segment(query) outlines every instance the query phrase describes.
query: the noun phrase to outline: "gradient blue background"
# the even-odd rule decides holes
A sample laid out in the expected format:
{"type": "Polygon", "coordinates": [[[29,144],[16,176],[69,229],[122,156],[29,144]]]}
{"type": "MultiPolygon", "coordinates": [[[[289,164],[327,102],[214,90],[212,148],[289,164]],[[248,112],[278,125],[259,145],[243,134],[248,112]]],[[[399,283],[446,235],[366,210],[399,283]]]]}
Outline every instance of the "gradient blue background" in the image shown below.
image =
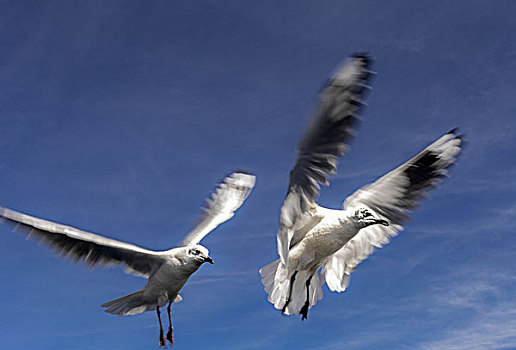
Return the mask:
{"type": "MultiPolygon", "coordinates": [[[[237,168],[251,169],[258,177],[255,190],[236,216],[204,240],[217,264],[202,267],[182,291],[184,301],[173,306],[177,349],[516,349],[516,223],[516,88],[516,1],[103,1],[0,1],[0,205],[155,249],[167,249],[180,242],[192,225],[206,196],[223,176],[237,168]],[[328,291],[303,323],[296,317],[284,317],[268,303],[259,281],[258,268],[276,258],[275,235],[295,149],[313,107],[317,92],[337,63],[355,51],[368,51],[374,56],[377,73],[358,137],[319,202],[337,209],[348,194],[401,163],[448,130],[459,125],[469,143],[449,179],[422,205],[401,235],[360,265],[352,276],[349,290],[340,295],[328,291]]],[[[67,262],[4,226],[0,227],[1,310],[0,331],[2,349],[157,349],[157,321],[154,313],[121,318],[103,313],[99,304],[141,288],[145,280],[123,273],[121,268],[94,270],[67,262]]]]}

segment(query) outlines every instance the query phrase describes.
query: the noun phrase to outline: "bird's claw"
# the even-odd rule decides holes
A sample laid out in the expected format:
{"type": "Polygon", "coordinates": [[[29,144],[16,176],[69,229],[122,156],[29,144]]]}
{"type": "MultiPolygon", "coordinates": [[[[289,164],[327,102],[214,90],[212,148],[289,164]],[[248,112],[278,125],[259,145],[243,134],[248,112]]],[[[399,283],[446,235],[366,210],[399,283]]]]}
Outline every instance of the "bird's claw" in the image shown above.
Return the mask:
{"type": "Polygon", "coordinates": [[[169,328],[166,336],[166,340],[167,340],[172,344],[174,343],[173,334],[173,328],[169,328]]]}
{"type": "Polygon", "coordinates": [[[302,321],[306,319],[307,319],[308,312],[309,308],[309,302],[305,303],[299,313],[301,316],[302,314],[302,321]]]}
{"type": "Polygon", "coordinates": [[[164,338],[160,338],[159,341],[159,346],[160,348],[164,348],[166,347],[166,343],[164,338]]]}
{"type": "Polygon", "coordinates": [[[166,344],[165,339],[163,335],[163,331],[161,329],[159,337],[159,347],[166,347],[166,344]]]}

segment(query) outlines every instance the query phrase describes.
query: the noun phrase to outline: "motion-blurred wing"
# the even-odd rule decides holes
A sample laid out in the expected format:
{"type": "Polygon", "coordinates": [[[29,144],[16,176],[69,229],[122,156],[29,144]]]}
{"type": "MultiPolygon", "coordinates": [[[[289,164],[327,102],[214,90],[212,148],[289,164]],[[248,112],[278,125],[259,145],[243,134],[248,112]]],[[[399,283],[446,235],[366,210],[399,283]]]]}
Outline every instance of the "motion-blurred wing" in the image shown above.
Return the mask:
{"type": "Polygon", "coordinates": [[[367,83],[373,73],[368,70],[371,64],[370,56],[357,54],[344,64],[340,66],[330,78],[320,93],[318,106],[313,118],[298,148],[296,163],[290,173],[290,181],[288,191],[281,210],[280,223],[280,228],[277,235],[278,252],[284,264],[287,260],[289,248],[301,240],[303,236],[296,236],[294,232],[304,232],[303,228],[297,231],[293,226],[304,226],[298,222],[304,214],[313,214],[316,209],[315,202],[320,190],[320,184],[328,185],[328,175],[336,172],[337,158],[345,154],[353,137],[360,118],[359,113],[363,105],[362,99],[368,87],[367,83]]]}
{"type": "Polygon", "coordinates": [[[63,256],[70,257],[76,261],[83,261],[91,267],[99,265],[107,266],[115,264],[125,264],[126,271],[142,276],[147,277],[161,265],[162,259],[157,252],[144,249],[138,246],[108,238],[72,227],[30,216],[7,208],[0,208],[0,214],[1,220],[13,226],[13,230],[26,233],[28,238],[41,241],[63,256]]]}
{"type": "Polygon", "coordinates": [[[323,272],[329,288],[333,291],[344,291],[348,285],[350,273],[354,271],[357,265],[371,254],[375,247],[379,248],[386,243],[402,229],[401,224],[409,218],[409,212],[416,207],[421,199],[425,198],[428,190],[437,186],[448,173],[448,169],[453,165],[462,147],[462,135],[456,135],[455,129],[440,138],[404,164],[372,183],[358,190],[344,201],[344,210],[354,210],[362,207],[367,208],[374,212],[376,216],[389,222],[391,226],[372,225],[360,230],[358,234],[332,256],[328,260],[323,266],[323,272]]]}
{"type": "Polygon", "coordinates": [[[199,223],[187,236],[183,241],[182,245],[198,244],[205,236],[219,225],[233,217],[234,213],[243,203],[249,195],[255,183],[255,176],[253,175],[241,172],[235,172],[223,180],[218,186],[212,195],[208,198],[199,223]]]}

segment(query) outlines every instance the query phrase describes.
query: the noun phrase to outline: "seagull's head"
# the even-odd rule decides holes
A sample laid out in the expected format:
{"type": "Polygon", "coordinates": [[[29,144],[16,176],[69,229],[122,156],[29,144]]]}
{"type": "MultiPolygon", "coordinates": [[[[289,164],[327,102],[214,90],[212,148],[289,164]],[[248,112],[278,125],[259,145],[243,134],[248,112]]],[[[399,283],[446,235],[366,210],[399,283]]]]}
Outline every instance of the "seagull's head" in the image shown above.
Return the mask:
{"type": "Polygon", "coordinates": [[[356,210],[352,217],[353,220],[359,228],[364,228],[368,226],[376,224],[380,224],[385,226],[389,226],[389,224],[387,220],[376,218],[371,212],[371,211],[365,208],[361,208],[357,210],[356,210]]]}
{"type": "Polygon", "coordinates": [[[200,265],[206,262],[212,264],[214,263],[213,259],[209,256],[209,252],[208,249],[201,245],[193,245],[188,247],[187,253],[188,257],[200,265]]]}

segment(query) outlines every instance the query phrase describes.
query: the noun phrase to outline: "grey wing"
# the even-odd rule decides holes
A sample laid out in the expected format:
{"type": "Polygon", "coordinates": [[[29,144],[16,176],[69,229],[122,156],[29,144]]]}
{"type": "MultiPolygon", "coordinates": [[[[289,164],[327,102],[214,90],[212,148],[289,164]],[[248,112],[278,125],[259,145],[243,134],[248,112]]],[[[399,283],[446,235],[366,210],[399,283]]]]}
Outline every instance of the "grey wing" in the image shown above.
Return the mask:
{"type": "Polygon", "coordinates": [[[328,185],[328,175],[335,173],[338,158],[345,154],[354,135],[360,119],[359,113],[363,105],[361,100],[365,95],[372,72],[368,70],[371,64],[370,56],[357,54],[348,61],[337,68],[320,93],[318,107],[304,136],[298,147],[296,163],[290,173],[290,180],[287,194],[282,207],[280,217],[280,228],[277,235],[278,251],[283,263],[286,263],[289,249],[303,238],[294,232],[304,232],[293,228],[300,225],[299,220],[311,221],[311,219],[301,219],[305,215],[314,215],[316,211],[315,200],[319,194],[320,184],[328,185]]]}
{"type": "Polygon", "coordinates": [[[235,172],[224,179],[217,187],[211,196],[208,198],[199,222],[196,226],[187,236],[182,243],[183,246],[194,244],[199,244],[202,239],[219,225],[233,217],[234,213],[243,203],[249,195],[255,184],[255,176],[244,172],[235,172]]]}
{"type": "Polygon", "coordinates": [[[328,260],[323,266],[323,271],[327,283],[331,291],[343,291],[347,287],[350,273],[354,271],[357,265],[373,252],[374,248],[378,248],[389,242],[390,238],[394,236],[403,229],[402,224],[410,218],[409,214],[427,194],[428,190],[437,186],[448,173],[449,168],[454,164],[463,144],[462,135],[457,135],[456,128],[440,138],[404,164],[372,183],[358,190],[345,200],[343,209],[351,211],[360,208],[367,208],[374,212],[378,217],[388,221],[391,226],[372,225],[360,230],[358,234],[332,256],[328,260]]]}
{"type": "Polygon", "coordinates": [[[72,227],[41,219],[6,208],[0,208],[0,214],[1,220],[14,226],[13,230],[26,233],[28,238],[39,240],[46,244],[65,257],[69,257],[76,261],[83,261],[91,267],[99,265],[107,266],[115,264],[124,264],[128,272],[147,277],[161,265],[163,260],[159,253],[139,247],[135,245],[108,238],[72,227]]]}

